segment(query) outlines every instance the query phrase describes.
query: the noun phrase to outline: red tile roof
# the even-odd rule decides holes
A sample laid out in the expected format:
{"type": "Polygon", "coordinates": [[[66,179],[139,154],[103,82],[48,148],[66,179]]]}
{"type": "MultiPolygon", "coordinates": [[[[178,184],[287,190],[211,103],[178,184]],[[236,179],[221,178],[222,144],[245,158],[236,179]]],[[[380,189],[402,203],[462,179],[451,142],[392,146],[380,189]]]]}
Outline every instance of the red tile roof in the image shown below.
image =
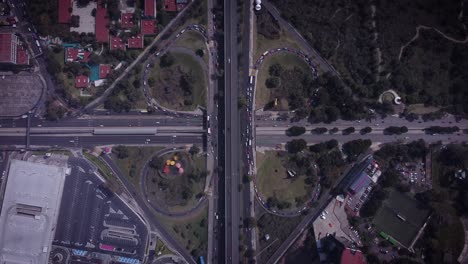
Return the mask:
{"type": "Polygon", "coordinates": [[[98,0],[98,2],[96,12],[96,18],[95,20],[96,26],[95,30],[97,43],[98,42],[102,42],[107,43],[109,40],[109,30],[107,27],[109,23],[109,20],[107,16],[107,9],[101,6],[102,0],[98,0]]]}
{"type": "Polygon", "coordinates": [[[16,65],[17,64],[24,65],[29,64],[29,56],[27,50],[20,46],[18,46],[17,53],[16,65]]]}
{"type": "Polygon", "coordinates": [[[362,253],[362,252],[354,250],[351,250],[347,248],[342,252],[341,260],[340,264],[366,264],[366,262],[362,253]]]}
{"type": "Polygon", "coordinates": [[[21,64],[21,65],[25,64],[29,64],[29,55],[27,51],[22,47],[20,42],[18,38],[15,34],[11,33],[0,33],[0,62],[6,63],[21,64]]]}
{"type": "Polygon", "coordinates": [[[99,67],[99,79],[105,79],[107,78],[111,71],[111,66],[108,64],[100,64],[99,67]]]}
{"type": "Polygon", "coordinates": [[[157,29],[156,27],[157,21],[153,20],[141,20],[141,31],[143,35],[148,35],[155,34],[157,33],[157,29]]]}
{"type": "Polygon", "coordinates": [[[59,0],[58,3],[58,22],[60,23],[64,23],[66,24],[71,22],[71,14],[69,11],[69,10],[72,6],[71,0],[59,0]]]}
{"type": "Polygon", "coordinates": [[[66,48],[65,51],[65,61],[68,62],[76,62],[74,61],[83,62],[88,62],[91,54],[92,53],[88,51],[83,49],[77,48],[66,48]]]}
{"type": "Polygon", "coordinates": [[[178,10],[177,9],[176,0],[164,0],[164,8],[167,12],[168,11],[174,12],[178,10]]]}
{"type": "Polygon", "coordinates": [[[145,11],[144,9],[145,16],[157,17],[156,16],[156,11],[155,7],[156,7],[155,1],[157,0],[145,0],[145,11]]]}
{"type": "Polygon", "coordinates": [[[125,50],[125,43],[123,41],[120,37],[112,36],[110,38],[110,50],[125,50]]]}
{"type": "Polygon", "coordinates": [[[143,48],[143,36],[140,34],[136,36],[134,36],[128,39],[128,48],[143,48]]]}
{"type": "Polygon", "coordinates": [[[121,16],[121,27],[125,29],[132,28],[134,26],[133,17],[133,13],[122,13],[121,16]]]}
{"type": "Polygon", "coordinates": [[[12,40],[13,34],[9,33],[1,33],[0,36],[0,62],[13,62],[12,59],[14,59],[12,55],[13,55],[12,51],[13,49],[12,40]]]}
{"type": "Polygon", "coordinates": [[[75,77],[75,87],[78,88],[87,88],[89,83],[89,79],[88,77],[84,75],[80,75],[75,77]]]}

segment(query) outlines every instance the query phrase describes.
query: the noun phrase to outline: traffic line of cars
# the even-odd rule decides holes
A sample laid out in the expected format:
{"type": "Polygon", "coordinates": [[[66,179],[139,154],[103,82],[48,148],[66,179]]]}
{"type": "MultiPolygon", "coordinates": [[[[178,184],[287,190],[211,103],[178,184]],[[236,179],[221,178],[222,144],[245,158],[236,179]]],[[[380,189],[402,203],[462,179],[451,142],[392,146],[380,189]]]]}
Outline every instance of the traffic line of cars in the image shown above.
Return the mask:
{"type": "Polygon", "coordinates": [[[294,54],[303,59],[308,65],[311,69],[311,71],[313,75],[313,77],[317,77],[318,73],[314,66],[313,67],[312,61],[305,53],[299,50],[294,49],[287,47],[281,47],[283,48],[278,48],[269,50],[264,52],[257,60],[254,65],[254,69],[257,70],[267,56],[280,52],[286,52],[294,54]]]}

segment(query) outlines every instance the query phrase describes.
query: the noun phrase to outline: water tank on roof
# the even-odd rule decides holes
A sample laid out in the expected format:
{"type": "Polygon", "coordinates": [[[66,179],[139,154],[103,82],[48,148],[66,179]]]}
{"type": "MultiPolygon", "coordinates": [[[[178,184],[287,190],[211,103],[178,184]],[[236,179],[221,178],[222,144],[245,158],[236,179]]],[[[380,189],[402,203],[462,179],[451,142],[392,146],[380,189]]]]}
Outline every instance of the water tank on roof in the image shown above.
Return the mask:
{"type": "Polygon", "coordinates": [[[261,3],[261,0],[255,0],[255,4],[258,5],[262,4],[261,3]]]}
{"type": "Polygon", "coordinates": [[[259,4],[258,3],[255,7],[256,12],[257,11],[260,11],[261,9],[261,5],[259,4]]]}

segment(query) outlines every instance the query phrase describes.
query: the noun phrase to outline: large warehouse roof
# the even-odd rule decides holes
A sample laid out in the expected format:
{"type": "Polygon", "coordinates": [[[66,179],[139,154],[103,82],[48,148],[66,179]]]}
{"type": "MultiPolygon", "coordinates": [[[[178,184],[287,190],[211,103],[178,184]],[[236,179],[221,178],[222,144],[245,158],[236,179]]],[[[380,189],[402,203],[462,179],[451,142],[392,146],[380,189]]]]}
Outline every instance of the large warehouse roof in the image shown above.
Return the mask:
{"type": "Polygon", "coordinates": [[[2,209],[0,216],[0,263],[31,264],[47,263],[56,224],[66,171],[66,168],[35,163],[17,160],[12,160],[10,166],[4,199],[2,209]]]}

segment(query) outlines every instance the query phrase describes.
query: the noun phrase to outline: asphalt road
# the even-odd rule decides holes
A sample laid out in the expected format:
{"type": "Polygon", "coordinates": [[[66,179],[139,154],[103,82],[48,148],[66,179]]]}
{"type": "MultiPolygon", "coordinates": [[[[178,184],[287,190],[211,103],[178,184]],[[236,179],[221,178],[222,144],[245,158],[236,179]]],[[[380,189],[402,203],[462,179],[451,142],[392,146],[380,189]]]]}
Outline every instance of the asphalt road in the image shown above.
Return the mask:
{"type": "MultiPolygon", "coordinates": [[[[170,145],[174,147],[184,145],[198,144],[199,145],[203,144],[203,136],[199,135],[191,135],[172,137],[174,136],[160,136],[156,135],[152,136],[139,135],[135,136],[124,136],[118,135],[114,136],[102,135],[76,136],[44,135],[33,136],[30,136],[30,143],[31,147],[36,146],[70,147],[80,148],[78,147],[88,148],[103,145],[115,145],[119,144],[128,145],[139,145],[143,146],[148,145],[157,145],[166,146],[170,145]]],[[[26,142],[26,136],[0,136],[0,149],[14,149],[14,146],[20,146],[17,148],[23,148],[26,142]]]]}
{"type": "Polygon", "coordinates": [[[129,181],[127,177],[122,172],[112,159],[108,155],[104,155],[103,159],[110,167],[124,185],[126,189],[130,191],[133,197],[139,206],[150,220],[153,227],[157,229],[160,235],[165,238],[165,242],[170,245],[170,247],[174,249],[183,256],[188,263],[196,263],[186,249],[180,245],[178,241],[175,240],[157,220],[156,216],[152,210],[148,207],[144,200],[144,198],[137,194],[139,193],[129,181]]]}
{"type": "Polygon", "coordinates": [[[310,46],[310,45],[294,27],[281,17],[280,12],[267,0],[263,0],[262,4],[273,16],[279,23],[285,31],[290,32],[295,41],[301,45],[311,56],[314,62],[324,71],[332,72],[335,75],[340,75],[332,65],[318,54],[318,52],[310,46]]]}
{"type": "Polygon", "coordinates": [[[239,263],[239,193],[238,188],[240,175],[239,174],[239,160],[240,154],[239,143],[239,133],[238,90],[237,39],[237,0],[224,1],[224,21],[225,69],[225,163],[225,187],[226,191],[225,198],[225,255],[225,263],[239,263]]]}

